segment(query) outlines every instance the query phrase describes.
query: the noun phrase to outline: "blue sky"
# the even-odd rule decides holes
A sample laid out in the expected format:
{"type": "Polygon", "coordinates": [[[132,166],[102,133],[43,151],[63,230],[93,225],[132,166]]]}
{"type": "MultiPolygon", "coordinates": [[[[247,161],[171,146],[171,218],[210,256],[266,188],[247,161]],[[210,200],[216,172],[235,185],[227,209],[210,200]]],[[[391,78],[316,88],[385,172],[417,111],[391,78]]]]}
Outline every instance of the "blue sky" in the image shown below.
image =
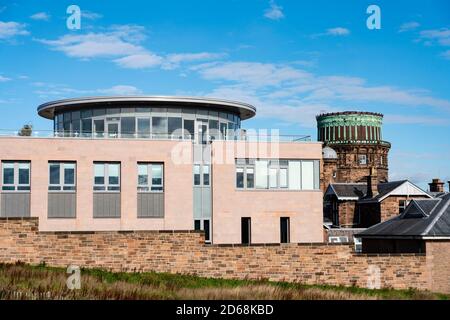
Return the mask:
{"type": "Polygon", "coordinates": [[[385,113],[384,138],[392,143],[390,158],[390,180],[408,178],[425,188],[433,176],[450,181],[450,1],[440,1],[281,1],[252,0],[244,1],[8,1],[0,1],[0,129],[16,129],[25,123],[32,123],[36,130],[51,130],[52,122],[37,117],[36,108],[40,103],[61,98],[98,95],[139,94],[213,96],[253,103],[258,108],[257,117],[244,123],[246,128],[279,128],[282,134],[309,134],[316,138],[315,115],[324,111],[362,110],[385,113]],[[69,30],[66,26],[66,8],[73,3],[82,10],[81,30],[69,30]],[[366,26],[367,8],[372,3],[381,8],[381,30],[369,30],[366,26]]]}

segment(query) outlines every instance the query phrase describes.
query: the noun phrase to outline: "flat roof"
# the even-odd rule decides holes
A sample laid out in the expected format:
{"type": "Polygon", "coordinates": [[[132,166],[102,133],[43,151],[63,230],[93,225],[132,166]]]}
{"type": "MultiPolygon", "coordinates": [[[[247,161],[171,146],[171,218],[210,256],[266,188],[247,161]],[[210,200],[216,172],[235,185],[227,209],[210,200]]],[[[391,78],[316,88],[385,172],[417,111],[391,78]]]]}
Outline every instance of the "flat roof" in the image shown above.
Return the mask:
{"type": "Polygon", "coordinates": [[[113,106],[117,104],[123,104],[152,105],[156,105],[161,102],[168,106],[192,108],[198,107],[203,108],[216,108],[220,110],[228,111],[239,114],[242,120],[252,118],[256,113],[256,108],[250,104],[239,102],[221,99],[201,97],[162,96],[106,96],[104,97],[86,97],[66,99],[53,101],[42,104],[37,108],[38,114],[43,117],[49,119],[54,119],[55,111],[68,110],[75,108],[80,109],[87,108],[91,109],[96,108],[104,108],[109,106],[113,106]]]}

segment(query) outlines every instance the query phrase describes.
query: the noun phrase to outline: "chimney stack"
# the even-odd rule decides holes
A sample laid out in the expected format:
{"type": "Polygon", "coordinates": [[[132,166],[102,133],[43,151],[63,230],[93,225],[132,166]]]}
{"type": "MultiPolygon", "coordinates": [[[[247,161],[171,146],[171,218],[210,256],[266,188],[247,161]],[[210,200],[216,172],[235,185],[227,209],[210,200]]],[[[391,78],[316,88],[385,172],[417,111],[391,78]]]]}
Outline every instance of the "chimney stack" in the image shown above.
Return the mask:
{"type": "Polygon", "coordinates": [[[432,179],[432,181],[429,185],[430,192],[444,192],[444,182],[439,179],[440,178],[434,178],[436,179],[432,179]]]}
{"type": "Polygon", "coordinates": [[[375,167],[371,167],[369,176],[367,176],[367,197],[370,198],[374,197],[378,195],[378,183],[377,170],[375,167]]]}

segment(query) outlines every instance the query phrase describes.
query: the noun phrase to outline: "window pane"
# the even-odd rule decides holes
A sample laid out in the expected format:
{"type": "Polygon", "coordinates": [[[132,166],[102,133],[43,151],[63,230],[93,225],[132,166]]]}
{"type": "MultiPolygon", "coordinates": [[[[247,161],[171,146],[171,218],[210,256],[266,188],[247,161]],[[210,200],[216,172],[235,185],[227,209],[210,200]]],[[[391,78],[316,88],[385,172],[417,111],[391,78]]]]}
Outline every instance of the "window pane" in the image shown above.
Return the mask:
{"type": "Polygon", "coordinates": [[[227,128],[227,124],[225,123],[220,123],[220,129],[221,139],[224,140],[226,139],[227,128]]]}
{"type": "Polygon", "coordinates": [[[210,178],[209,170],[209,166],[205,165],[203,167],[203,183],[206,187],[207,186],[210,184],[209,178],[210,178]]]}
{"type": "Polygon", "coordinates": [[[105,172],[105,168],[104,164],[95,164],[94,167],[94,175],[95,173],[94,182],[96,184],[101,185],[105,184],[105,176],[104,178],[105,172]]]}
{"type": "Polygon", "coordinates": [[[213,140],[216,139],[220,139],[219,123],[218,120],[209,120],[209,129],[210,135],[213,140]]]}
{"type": "Polygon", "coordinates": [[[301,189],[300,177],[301,167],[301,162],[299,161],[289,161],[288,173],[289,175],[289,189],[293,190],[297,190],[301,189]]]}
{"type": "Polygon", "coordinates": [[[279,176],[280,182],[280,187],[282,188],[286,188],[287,186],[287,169],[285,168],[280,168],[280,178],[279,176]]]}
{"type": "Polygon", "coordinates": [[[255,182],[256,188],[259,188],[264,189],[268,188],[268,178],[267,180],[268,172],[268,161],[266,160],[257,160],[259,161],[255,161],[255,174],[256,172],[255,182]]]}
{"type": "Polygon", "coordinates": [[[194,165],[194,185],[200,185],[200,165],[194,165]]]}
{"type": "Polygon", "coordinates": [[[148,165],[146,164],[139,164],[138,167],[138,185],[148,185],[148,165]]]}
{"type": "Polygon", "coordinates": [[[29,175],[30,169],[29,171],[30,165],[31,164],[25,163],[19,163],[19,173],[18,171],[19,179],[18,184],[22,184],[27,185],[30,183],[29,179],[29,175]]]}
{"type": "Polygon", "coordinates": [[[50,183],[51,184],[55,185],[59,185],[60,183],[60,164],[58,163],[53,163],[49,165],[50,183]]]}
{"type": "Polygon", "coordinates": [[[163,137],[161,138],[167,137],[167,118],[163,117],[152,117],[152,132],[155,137],[163,137]]]}
{"type": "Polygon", "coordinates": [[[14,184],[14,164],[12,163],[4,163],[3,166],[3,184],[14,184]]]}
{"type": "Polygon", "coordinates": [[[277,188],[278,185],[277,180],[277,168],[269,168],[269,187],[272,188],[277,188]]]}
{"type": "Polygon", "coordinates": [[[82,128],[81,128],[83,137],[84,136],[90,136],[92,132],[92,121],[89,117],[89,119],[83,119],[81,123],[82,123],[82,128]]]}
{"type": "Polygon", "coordinates": [[[120,169],[119,164],[108,164],[108,183],[111,185],[118,185],[119,183],[119,173],[120,169]]]}
{"type": "Polygon", "coordinates": [[[124,137],[129,138],[133,138],[135,133],[135,118],[133,117],[122,117],[121,120],[121,136],[124,137]]]}
{"type": "Polygon", "coordinates": [[[162,185],[162,165],[157,165],[153,164],[152,167],[152,185],[162,185]]]}
{"type": "Polygon", "coordinates": [[[96,137],[103,137],[104,135],[104,120],[94,120],[94,128],[96,135],[96,137]]]}
{"type": "Polygon", "coordinates": [[[173,117],[169,117],[168,120],[168,133],[174,136],[171,138],[178,138],[182,136],[182,118],[173,117]]]}
{"type": "Polygon", "coordinates": [[[67,185],[74,185],[75,183],[75,164],[71,163],[66,163],[63,165],[64,169],[64,184],[67,185]]]}
{"type": "Polygon", "coordinates": [[[302,161],[301,175],[302,179],[302,189],[307,190],[313,190],[314,188],[314,170],[313,161],[302,161]]]}
{"type": "Polygon", "coordinates": [[[246,169],[247,177],[247,188],[254,188],[254,169],[252,168],[248,168],[246,169]]]}
{"type": "Polygon", "coordinates": [[[140,118],[142,119],[138,119],[138,137],[141,138],[149,138],[150,136],[150,118],[140,118]]]}
{"type": "Polygon", "coordinates": [[[243,188],[244,186],[244,169],[242,168],[237,168],[236,171],[236,187],[239,188],[243,188]]]}
{"type": "Polygon", "coordinates": [[[185,139],[193,139],[194,135],[194,120],[184,120],[184,131],[185,139]]]}

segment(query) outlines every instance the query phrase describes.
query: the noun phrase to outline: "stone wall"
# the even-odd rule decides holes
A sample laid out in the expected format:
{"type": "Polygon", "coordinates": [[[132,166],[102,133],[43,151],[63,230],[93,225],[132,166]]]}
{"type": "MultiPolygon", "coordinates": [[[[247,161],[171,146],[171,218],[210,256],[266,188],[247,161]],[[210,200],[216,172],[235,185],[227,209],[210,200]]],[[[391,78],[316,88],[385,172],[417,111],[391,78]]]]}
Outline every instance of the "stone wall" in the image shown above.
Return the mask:
{"type": "MultiPolygon", "coordinates": [[[[305,283],[367,287],[377,283],[377,274],[379,273],[380,286],[402,289],[412,288],[423,289],[438,289],[443,292],[450,292],[450,283],[442,281],[440,273],[434,280],[428,265],[435,260],[423,255],[373,255],[355,254],[351,245],[310,244],[282,244],[244,246],[238,245],[205,245],[203,233],[190,231],[82,232],[38,232],[38,218],[26,219],[0,219],[0,262],[13,263],[20,260],[26,263],[37,264],[45,261],[48,265],[64,267],[71,264],[92,268],[102,268],[114,271],[149,271],[192,274],[205,277],[214,277],[240,279],[264,279],[305,283]],[[431,285],[440,281],[439,287],[431,285]]],[[[431,269],[438,273],[444,262],[450,264],[447,255],[440,265],[431,269]]]]}
{"type": "Polygon", "coordinates": [[[439,292],[450,292],[450,247],[448,239],[447,241],[432,241],[426,242],[427,259],[427,263],[430,267],[430,279],[431,283],[430,287],[432,291],[439,292]]]}

